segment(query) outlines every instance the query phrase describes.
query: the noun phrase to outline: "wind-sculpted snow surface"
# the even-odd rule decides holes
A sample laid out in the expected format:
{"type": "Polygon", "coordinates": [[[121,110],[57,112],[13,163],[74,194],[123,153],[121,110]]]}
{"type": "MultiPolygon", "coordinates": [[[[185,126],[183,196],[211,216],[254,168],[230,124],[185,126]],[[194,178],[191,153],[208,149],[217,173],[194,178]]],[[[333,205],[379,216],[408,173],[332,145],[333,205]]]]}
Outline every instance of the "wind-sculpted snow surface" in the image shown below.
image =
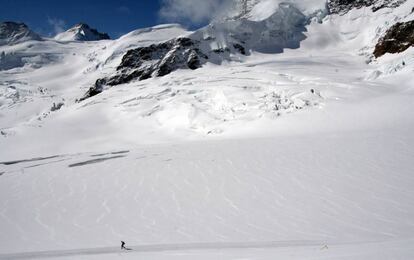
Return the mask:
{"type": "Polygon", "coordinates": [[[163,251],[164,256],[194,251],[201,255],[217,252],[232,252],[242,257],[250,254],[250,250],[256,248],[254,260],[269,255],[275,257],[287,251],[291,254],[306,250],[301,257],[286,256],[282,259],[307,259],[310,255],[319,260],[340,255],[345,259],[388,259],[381,256],[398,256],[402,259],[410,259],[414,253],[410,243],[414,231],[413,184],[412,146],[414,141],[410,133],[412,128],[402,129],[398,127],[388,131],[370,129],[356,132],[339,131],[331,134],[311,134],[303,136],[148,146],[137,147],[119,159],[103,160],[112,156],[81,152],[35,161],[30,158],[18,157],[21,163],[0,165],[0,203],[1,251],[0,259],[19,259],[67,256],[78,257],[90,257],[96,254],[97,259],[128,257],[115,247],[121,239],[134,248],[133,259],[148,251],[156,255],[163,251]],[[84,162],[101,159],[100,163],[88,164],[84,162]]]}

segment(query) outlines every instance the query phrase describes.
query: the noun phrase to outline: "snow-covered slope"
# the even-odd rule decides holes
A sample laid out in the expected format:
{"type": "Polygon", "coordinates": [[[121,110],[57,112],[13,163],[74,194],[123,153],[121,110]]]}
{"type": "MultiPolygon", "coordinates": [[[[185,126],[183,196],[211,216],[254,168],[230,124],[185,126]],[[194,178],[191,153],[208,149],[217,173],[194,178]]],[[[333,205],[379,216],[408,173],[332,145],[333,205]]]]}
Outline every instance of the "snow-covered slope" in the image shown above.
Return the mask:
{"type": "Polygon", "coordinates": [[[285,48],[299,48],[301,41],[306,38],[304,34],[309,19],[293,5],[288,3],[281,3],[272,16],[260,21],[253,21],[243,18],[226,20],[213,23],[192,33],[186,37],[182,37],[165,42],[135,49],[126,53],[115,74],[108,78],[99,79],[85,95],[82,100],[103,92],[104,85],[111,86],[127,83],[133,80],[142,80],[154,77],[164,76],[179,69],[197,69],[206,63],[220,64],[226,61],[239,60],[241,55],[248,55],[253,51],[265,53],[280,53],[285,48]]]}
{"type": "Polygon", "coordinates": [[[373,10],[371,4],[324,16],[323,3],[316,1],[279,5],[279,1],[262,0],[251,6],[248,16],[218,21],[195,32],[189,32],[176,25],[165,25],[134,31],[116,40],[86,42],[32,41],[0,47],[5,56],[19,58],[22,63],[0,67],[0,231],[0,259],[58,258],[63,259],[335,259],[365,260],[412,259],[414,231],[414,162],[414,102],[414,48],[376,58],[373,54],[377,44],[396,23],[413,21],[412,3],[407,1],[396,7],[373,10]],[[117,69],[123,64],[140,65],[130,70],[150,67],[160,61],[183,65],[171,73],[111,86],[103,83],[101,93],[78,102],[98,80],[127,74],[117,69]],[[196,70],[191,70],[187,59],[195,49],[208,56],[196,70]],[[262,39],[276,39],[280,51],[269,53],[257,48],[262,39]],[[134,250],[122,252],[117,248],[121,239],[134,250]],[[290,48],[283,39],[297,39],[297,46],[290,48]],[[235,46],[236,42],[244,48],[245,55],[235,46]],[[276,6],[270,15],[264,11],[276,6]]]}
{"type": "MultiPolygon", "coordinates": [[[[406,124],[394,119],[395,127],[386,130],[384,124],[364,130],[358,125],[349,130],[337,127],[331,132],[313,132],[310,121],[315,124],[315,117],[310,113],[298,120],[307,120],[309,131],[304,135],[230,141],[191,143],[156,146],[137,146],[131,150],[121,146],[113,139],[100,140],[109,144],[107,149],[90,148],[63,154],[50,153],[49,158],[13,157],[24,161],[2,162],[0,188],[1,215],[0,252],[17,254],[0,256],[5,259],[72,257],[68,259],[175,259],[275,259],[335,259],[366,260],[411,259],[414,254],[412,246],[414,209],[412,188],[414,184],[412,157],[412,122],[406,124]],[[119,240],[127,241],[127,246],[135,249],[131,253],[119,251],[119,240]],[[16,252],[34,252],[25,254],[16,252]]],[[[326,123],[336,116],[340,122],[343,114],[330,113],[326,123]]],[[[364,106],[380,105],[385,100],[371,101],[364,106]]],[[[288,127],[294,126],[283,119],[280,123],[288,127]]],[[[392,109],[391,105],[383,107],[382,113],[392,109]]],[[[83,138],[81,132],[76,132],[78,138],[83,138]]],[[[387,115],[407,106],[403,105],[387,115]]],[[[95,121],[88,126],[93,128],[95,121]]]]}
{"type": "Polygon", "coordinates": [[[96,79],[112,72],[118,66],[122,57],[128,49],[149,45],[156,42],[163,41],[186,34],[185,30],[176,25],[166,25],[134,31],[118,40],[113,41],[81,42],[64,43],[53,41],[43,41],[36,44],[27,42],[11,46],[0,47],[0,53],[4,53],[5,58],[0,58],[0,86],[0,119],[0,127],[3,133],[14,134],[14,128],[21,124],[32,125],[48,115],[53,104],[63,103],[68,105],[74,103],[77,98],[81,97],[96,79]],[[18,62],[11,63],[10,58],[18,62]]]}
{"type": "MultiPolygon", "coordinates": [[[[82,98],[87,98],[100,93],[106,86],[112,86],[127,83],[133,80],[144,80],[152,77],[163,76],[179,69],[197,69],[207,62],[216,64],[220,64],[224,61],[236,61],[241,59],[240,55],[248,55],[252,52],[271,53],[279,53],[286,49],[297,49],[306,37],[305,32],[310,28],[309,24],[322,24],[317,29],[327,31],[308,34],[314,37],[305,43],[313,44],[314,49],[324,50],[328,48],[338,51],[342,48],[365,55],[368,63],[373,59],[374,47],[378,48],[380,39],[397,21],[408,21],[413,18],[411,6],[407,1],[370,1],[352,2],[330,1],[326,6],[319,1],[303,3],[298,3],[294,1],[284,3],[264,1],[238,1],[232,10],[237,14],[217,20],[189,35],[185,38],[180,38],[143,48],[132,50],[125,55],[117,70],[110,78],[99,79],[82,98]],[[273,10],[270,16],[263,10],[273,10]],[[393,19],[394,23],[389,23],[388,19],[393,19]]],[[[405,45],[394,49],[406,50],[412,42],[413,34],[402,33],[394,46],[405,45]]],[[[392,52],[384,49],[383,53],[392,52]]],[[[408,33],[411,27],[406,26],[408,33]]]]}
{"type": "Polygon", "coordinates": [[[88,25],[83,23],[80,23],[66,31],[58,34],[54,37],[55,40],[62,41],[91,41],[106,40],[110,39],[109,35],[105,33],[101,33],[97,31],[98,30],[92,28],[88,25]]]}

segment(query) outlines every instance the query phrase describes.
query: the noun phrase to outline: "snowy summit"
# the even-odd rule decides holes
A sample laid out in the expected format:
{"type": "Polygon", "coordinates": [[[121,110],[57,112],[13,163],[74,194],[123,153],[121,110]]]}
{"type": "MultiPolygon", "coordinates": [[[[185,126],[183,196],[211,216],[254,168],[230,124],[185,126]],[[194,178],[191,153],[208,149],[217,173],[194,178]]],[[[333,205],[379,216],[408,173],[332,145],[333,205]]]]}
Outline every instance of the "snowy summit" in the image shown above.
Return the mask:
{"type": "Polygon", "coordinates": [[[79,23],[65,32],[60,33],[54,37],[55,40],[62,41],[91,41],[106,40],[110,39],[109,35],[105,33],[101,33],[94,29],[83,23],[79,23]]]}

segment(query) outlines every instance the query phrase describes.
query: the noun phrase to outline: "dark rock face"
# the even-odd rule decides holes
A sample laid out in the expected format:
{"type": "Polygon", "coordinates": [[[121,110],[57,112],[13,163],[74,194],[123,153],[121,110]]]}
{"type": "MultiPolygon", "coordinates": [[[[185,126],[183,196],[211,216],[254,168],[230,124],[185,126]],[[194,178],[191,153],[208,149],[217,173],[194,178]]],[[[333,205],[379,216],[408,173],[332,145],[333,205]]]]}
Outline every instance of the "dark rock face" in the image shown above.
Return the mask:
{"type": "Polygon", "coordinates": [[[379,10],[383,8],[392,8],[397,7],[403,3],[407,1],[405,0],[329,0],[327,6],[328,4],[328,7],[329,13],[334,14],[338,14],[342,15],[347,13],[348,12],[353,9],[358,9],[364,7],[371,7],[374,12],[379,10]]]}
{"type": "Polygon", "coordinates": [[[177,38],[163,43],[151,45],[147,47],[142,47],[128,51],[124,56],[121,63],[117,68],[117,72],[113,77],[98,79],[95,83],[79,101],[85,100],[102,92],[105,86],[113,86],[130,82],[134,80],[144,80],[153,77],[159,77],[164,76],[178,69],[189,69],[194,70],[199,68],[210,58],[198,48],[200,43],[189,38],[177,38]]]}
{"type": "Polygon", "coordinates": [[[399,53],[404,51],[410,47],[414,46],[414,20],[407,22],[401,23],[397,23],[387,30],[386,34],[380,39],[375,48],[374,52],[374,56],[378,58],[379,57],[387,53],[399,53]]]}
{"type": "Polygon", "coordinates": [[[98,79],[92,87],[90,88],[89,89],[82,98],[81,98],[77,101],[80,102],[94,96],[99,94],[104,90],[104,86],[106,83],[106,79],[98,79]]]}
{"type": "Polygon", "coordinates": [[[381,9],[386,8],[394,8],[399,6],[407,1],[408,0],[385,0],[381,1],[377,2],[379,3],[374,3],[373,8],[372,8],[374,12],[375,12],[381,9]]]}
{"type": "Polygon", "coordinates": [[[240,54],[245,55],[246,55],[246,51],[245,48],[240,44],[236,43],[234,44],[233,45],[233,46],[240,54]]]}
{"type": "Polygon", "coordinates": [[[86,24],[81,24],[81,25],[84,30],[88,30],[94,35],[95,35],[98,40],[107,40],[111,39],[109,35],[107,33],[103,33],[99,32],[95,29],[90,27],[86,24]]]}
{"type": "Polygon", "coordinates": [[[59,102],[57,103],[53,103],[53,104],[50,110],[51,110],[51,112],[57,111],[61,109],[64,105],[64,104],[63,102],[59,102]]]}
{"type": "Polygon", "coordinates": [[[199,68],[208,60],[208,56],[199,50],[199,44],[197,41],[187,38],[178,38],[160,44],[156,44],[131,50],[127,52],[124,56],[120,65],[118,66],[116,75],[110,78],[105,80],[107,85],[111,86],[130,82],[130,81],[135,79],[142,80],[152,77],[164,76],[178,69],[190,69],[194,70],[199,68]]]}
{"type": "Polygon", "coordinates": [[[328,5],[329,13],[334,14],[344,14],[355,8],[358,9],[363,7],[367,7],[371,6],[374,2],[376,0],[330,0],[329,2],[328,0],[328,5]]]}
{"type": "Polygon", "coordinates": [[[23,23],[9,22],[4,22],[0,23],[0,45],[10,45],[15,44],[26,41],[33,40],[39,41],[43,39],[40,36],[29,29],[28,26],[23,23]]]}
{"type": "Polygon", "coordinates": [[[249,55],[252,50],[264,53],[280,53],[285,48],[299,48],[300,42],[306,38],[304,33],[306,30],[305,25],[309,22],[307,18],[301,11],[291,4],[282,3],[275,13],[263,21],[252,21],[245,19],[213,23],[200,29],[186,37],[181,37],[165,42],[127,51],[113,76],[98,80],[85,95],[83,99],[99,94],[105,87],[128,83],[134,80],[143,80],[153,77],[161,77],[179,69],[187,69],[196,70],[208,61],[215,64],[220,64],[226,60],[231,60],[239,55],[249,55]]]}

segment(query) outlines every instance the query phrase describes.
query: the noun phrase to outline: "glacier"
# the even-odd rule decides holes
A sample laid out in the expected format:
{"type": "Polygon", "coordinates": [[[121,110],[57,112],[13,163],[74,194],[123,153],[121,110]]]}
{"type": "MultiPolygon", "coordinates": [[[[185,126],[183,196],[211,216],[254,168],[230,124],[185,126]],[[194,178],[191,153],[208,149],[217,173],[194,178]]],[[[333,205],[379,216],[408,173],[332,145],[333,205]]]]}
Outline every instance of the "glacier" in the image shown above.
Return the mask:
{"type": "Polygon", "coordinates": [[[168,24],[136,30],[114,40],[62,40],[54,38],[29,38],[0,45],[0,259],[347,259],[412,259],[414,255],[414,181],[413,90],[414,50],[411,46],[403,52],[374,57],[375,46],[394,24],[413,21],[412,2],[404,1],[373,9],[372,0],[358,7],[335,5],[336,12],[328,11],[324,1],[291,1],[282,4],[277,0],[252,1],[247,13],[237,17],[239,9],[195,31],[189,31],[177,24],[168,24]],[[183,66],[165,75],[154,75],[143,80],[135,79],[115,85],[102,84],[100,93],[81,100],[98,79],[106,79],[129,72],[117,70],[128,52],[153,46],[155,58],[139,66],[151,66],[169,55],[156,57],[160,52],[156,46],[189,38],[207,58],[195,69],[183,66]],[[119,249],[121,239],[133,250],[124,251],[119,249]],[[234,44],[244,47],[244,55],[234,44]]]}

